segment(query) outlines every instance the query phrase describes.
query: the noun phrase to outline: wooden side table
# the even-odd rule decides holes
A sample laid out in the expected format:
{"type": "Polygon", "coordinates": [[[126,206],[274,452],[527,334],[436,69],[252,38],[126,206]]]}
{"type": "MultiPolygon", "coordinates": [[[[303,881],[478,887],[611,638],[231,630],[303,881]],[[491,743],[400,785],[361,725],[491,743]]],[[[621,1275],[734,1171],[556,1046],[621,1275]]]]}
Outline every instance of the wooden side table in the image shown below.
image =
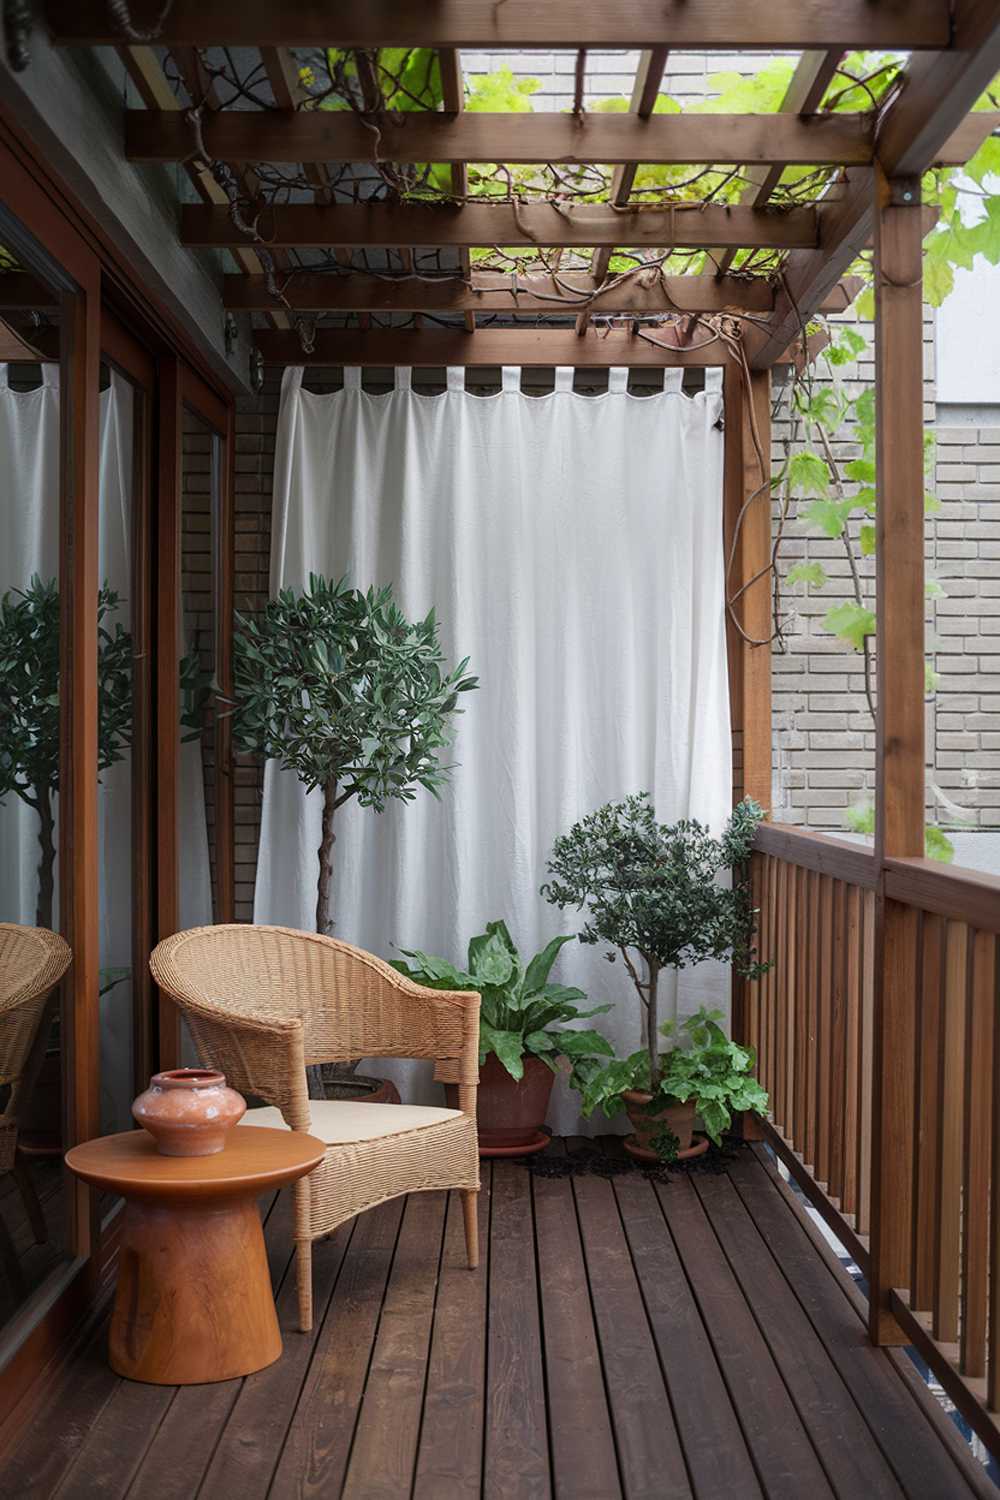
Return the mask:
{"type": "Polygon", "coordinates": [[[73,1147],[65,1158],[70,1170],[93,1187],[124,1196],[119,1277],[110,1328],[109,1356],[112,1369],[129,1379],[158,1384],[182,1385],[221,1381],[252,1373],[276,1361],[282,1348],[256,1198],[307,1174],[323,1160],[325,1148],[320,1140],[300,1132],[237,1126],[229,1134],[224,1151],[208,1157],[171,1157],[159,1154],[151,1137],[143,1129],[101,1138],[73,1147]]]}

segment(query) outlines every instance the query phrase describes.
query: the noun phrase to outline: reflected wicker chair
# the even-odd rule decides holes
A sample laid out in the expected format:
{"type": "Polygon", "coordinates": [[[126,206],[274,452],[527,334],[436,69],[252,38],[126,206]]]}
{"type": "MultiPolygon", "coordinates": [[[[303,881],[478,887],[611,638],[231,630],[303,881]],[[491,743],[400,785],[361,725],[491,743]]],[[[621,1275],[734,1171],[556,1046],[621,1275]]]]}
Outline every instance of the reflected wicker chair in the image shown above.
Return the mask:
{"type": "MultiPolygon", "coordinates": [[[[10,1091],[0,1113],[0,1177],[12,1174],[37,1243],[48,1239],[44,1216],[26,1164],[18,1157],[18,1112],[32,1091],[43,1057],[52,992],[68,968],[73,954],[62,936],[45,929],[0,922],[0,1087],[10,1091]]],[[[21,1273],[5,1226],[0,1225],[0,1252],[15,1283],[21,1273]]]]}
{"type": "Polygon", "coordinates": [[[334,939],[284,928],[238,924],[196,928],[161,941],[149,959],[157,985],[181,1007],[204,1062],[223,1071],[232,1087],[267,1101],[267,1107],[249,1110],[242,1124],[288,1127],[317,1135],[328,1145],[324,1163],[295,1185],[295,1227],[300,1328],[312,1328],[311,1243],[361,1211],[399,1195],[422,1190],[461,1190],[469,1267],[478,1265],[477,1201],[479,1166],[476,1126],[479,994],[435,991],[414,984],[378,958],[334,939]],[[305,1066],[379,1056],[434,1059],[436,1081],[458,1085],[458,1109],[309,1100],[305,1066]]]}

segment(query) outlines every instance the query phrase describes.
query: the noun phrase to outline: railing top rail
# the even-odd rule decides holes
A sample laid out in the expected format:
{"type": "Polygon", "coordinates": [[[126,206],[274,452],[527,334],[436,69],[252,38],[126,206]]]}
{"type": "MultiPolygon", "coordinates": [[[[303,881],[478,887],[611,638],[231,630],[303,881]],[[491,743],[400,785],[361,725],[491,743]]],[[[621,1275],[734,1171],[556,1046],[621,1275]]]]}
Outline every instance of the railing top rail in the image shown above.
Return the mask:
{"type": "Polygon", "coordinates": [[[767,823],[759,826],[754,847],[760,852],[865,889],[876,889],[878,867],[871,849],[838,838],[807,831],[797,827],[776,823],[767,823]]]}
{"type": "Polygon", "coordinates": [[[885,866],[885,895],[896,902],[964,922],[977,930],[1000,933],[1000,878],[974,870],[955,867],[926,859],[887,859],[885,866]]]}

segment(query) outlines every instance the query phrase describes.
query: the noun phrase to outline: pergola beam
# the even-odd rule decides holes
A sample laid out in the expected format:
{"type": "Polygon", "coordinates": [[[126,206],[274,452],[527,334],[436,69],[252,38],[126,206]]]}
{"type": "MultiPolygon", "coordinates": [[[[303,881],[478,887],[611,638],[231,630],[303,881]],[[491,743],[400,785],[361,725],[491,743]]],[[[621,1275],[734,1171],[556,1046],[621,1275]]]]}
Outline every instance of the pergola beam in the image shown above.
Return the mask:
{"type": "MultiPolygon", "coordinates": [[[[629,167],[632,178],[637,164],[744,163],[781,170],[787,165],[848,166],[871,164],[874,154],[874,125],[870,116],[861,114],[770,115],[620,114],[414,112],[394,114],[377,132],[349,111],[227,110],[205,118],[202,129],[205,147],[213,157],[236,163],[360,162],[378,160],[414,162],[596,163],[629,167]]],[[[133,110],[126,114],[126,157],[136,161],[185,161],[196,151],[196,139],[185,117],[133,110]]],[[[627,197],[613,191],[613,201],[624,202],[627,197]]]]}
{"type": "Polygon", "coordinates": [[[670,347],[668,330],[660,329],[646,336],[618,331],[577,336],[573,329],[479,328],[473,333],[463,330],[321,330],[316,336],[314,352],[304,356],[296,334],[260,331],[255,338],[266,364],[285,365],[394,367],[495,366],[510,365],[544,367],[559,365],[598,368],[616,366],[671,367],[700,367],[724,365],[731,360],[726,343],[718,338],[707,343],[707,347],[694,349],[670,347]]]}
{"type": "MultiPolygon", "coordinates": [[[[437,0],[431,5],[405,0],[284,0],[280,5],[271,0],[176,0],[160,20],[157,40],[161,45],[373,48],[383,46],[455,48],[648,48],[668,42],[673,49],[803,50],[832,47],[882,50],[946,49],[951,43],[951,25],[947,0],[771,0],[765,5],[748,4],[746,0],[631,0],[628,5],[596,4],[587,0],[437,0]]],[[[123,41],[106,0],[49,0],[45,12],[57,44],[115,45],[123,41]]]]}
{"type": "MultiPolygon", "coordinates": [[[[357,272],[349,274],[302,271],[283,282],[283,293],[292,309],[306,313],[389,313],[573,315],[579,308],[581,298],[591,298],[587,311],[596,314],[717,314],[726,312],[765,315],[773,310],[777,289],[763,277],[699,275],[659,276],[648,286],[643,272],[614,281],[604,290],[592,273],[566,271],[554,277],[535,273],[518,277],[515,292],[509,274],[473,271],[469,283],[454,275],[382,277],[357,272]]],[[[238,312],[267,312],[276,306],[263,276],[227,275],[224,280],[225,308],[238,312]]],[[[821,309],[828,312],[844,311],[862,286],[860,279],[850,277],[833,289],[821,309]]],[[[5,278],[0,278],[0,306],[5,278]]]]}
{"type": "MultiPolygon", "coordinates": [[[[379,202],[372,204],[289,204],[270,207],[261,215],[260,232],[269,248],[350,246],[388,249],[397,245],[475,247],[488,245],[591,248],[595,246],[697,249],[710,245],[788,249],[816,247],[819,243],[819,221],[816,208],[798,207],[782,211],[685,203],[669,208],[615,210],[598,204],[563,209],[548,203],[514,204],[476,201],[461,206],[379,202]]],[[[247,244],[225,206],[181,205],[181,240],[190,247],[232,248],[247,244]]]]}

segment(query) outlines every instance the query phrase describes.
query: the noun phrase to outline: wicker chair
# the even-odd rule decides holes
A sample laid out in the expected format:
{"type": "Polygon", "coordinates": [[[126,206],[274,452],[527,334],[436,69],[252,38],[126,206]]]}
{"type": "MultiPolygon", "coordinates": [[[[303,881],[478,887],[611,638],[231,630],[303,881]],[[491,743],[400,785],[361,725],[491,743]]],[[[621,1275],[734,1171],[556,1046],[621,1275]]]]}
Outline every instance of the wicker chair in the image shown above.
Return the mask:
{"type": "MultiPolygon", "coordinates": [[[[0,1176],[13,1175],[36,1241],[42,1243],[47,1237],[44,1216],[27,1168],[17,1152],[18,1112],[31,1092],[43,1055],[50,996],[71,962],[72,952],[62,937],[46,929],[0,922],[0,1085],[10,1090],[0,1114],[0,1176]]],[[[2,1226],[0,1234],[4,1234],[3,1257],[11,1273],[13,1264],[2,1226]]]]}
{"type": "Polygon", "coordinates": [[[459,1189],[462,1195],[469,1267],[478,1266],[477,1201],[479,1170],[476,1124],[479,995],[436,991],[413,984],[380,959],[334,939],[285,928],[239,924],[194,928],[162,941],[149,961],[155,983],[181,1007],[203,1060],[224,1072],[231,1086],[266,1101],[268,1107],[249,1109],[242,1125],[285,1126],[315,1134],[328,1144],[324,1163],[295,1186],[295,1227],[300,1326],[306,1332],[312,1327],[311,1243],[363,1210],[398,1195],[420,1190],[459,1189]],[[436,1081],[457,1085],[459,1109],[310,1100],[307,1095],[306,1065],[380,1056],[434,1059],[436,1081]]]}

